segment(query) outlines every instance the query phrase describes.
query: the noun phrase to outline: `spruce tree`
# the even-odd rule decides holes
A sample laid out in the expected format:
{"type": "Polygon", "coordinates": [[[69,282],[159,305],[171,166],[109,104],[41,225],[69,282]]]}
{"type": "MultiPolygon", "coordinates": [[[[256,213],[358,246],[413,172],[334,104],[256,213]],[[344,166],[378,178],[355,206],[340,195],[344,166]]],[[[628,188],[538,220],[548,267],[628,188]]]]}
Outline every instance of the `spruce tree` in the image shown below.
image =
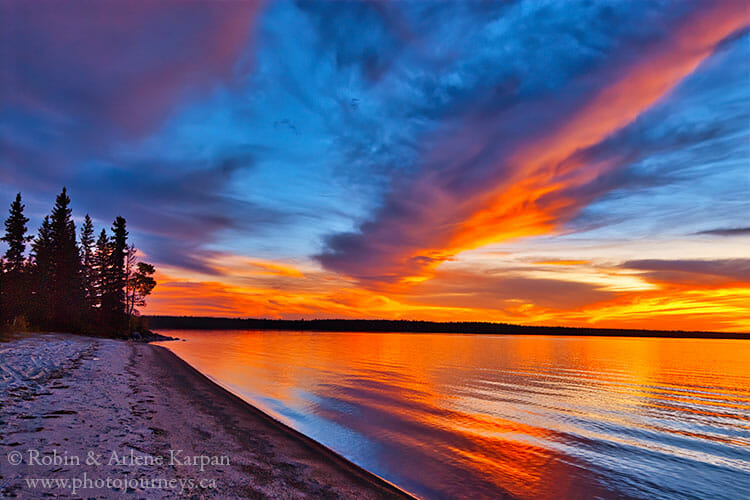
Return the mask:
{"type": "Polygon", "coordinates": [[[40,268],[49,269],[50,265],[49,261],[52,244],[51,233],[52,231],[49,216],[45,216],[36,236],[32,243],[31,260],[33,267],[40,268]]]}
{"type": "Polygon", "coordinates": [[[127,319],[126,312],[126,288],[127,284],[126,265],[126,259],[128,248],[127,240],[128,234],[126,227],[126,220],[122,217],[118,216],[114,221],[111,229],[113,234],[111,242],[110,265],[110,279],[108,285],[108,294],[111,298],[111,303],[107,305],[111,306],[111,321],[117,333],[124,333],[127,319]]]}
{"type": "Polygon", "coordinates": [[[92,265],[92,286],[94,307],[99,311],[99,320],[102,322],[106,321],[105,314],[109,300],[107,295],[108,285],[108,278],[110,274],[110,253],[111,249],[110,240],[106,232],[103,228],[96,242],[92,265]]]}
{"type": "Polygon", "coordinates": [[[80,255],[76,239],[75,225],[72,218],[72,211],[69,207],[70,201],[65,187],[62,191],[58,196],[50,218],[51,232],[51,253],[50,257],[52,270],[51,294],[52,298],[52,327],[63,330],[76,330],[80,328],[83,298],[80,255]]]}
{"type": "Polygon", "coordinates": [[[30,291],[28,282],[25,278],[26,264],[25,256],[26,244],[30,239],[26,234],[29,220],[23,213],[25,207],[22,202],[21,195],[19,192],[11,204],[9,217],[5,222],[5,233],[1,240],[7,243],[8,247],[4,257],[2,286],[0,290],[0,299],[3,305],[1,318],[3,322],[27,317],[27,310],[30,291]]]}
{"type": "Polygon", "coordinates": [[[52,255],[52,229],[49,216],[45,216],[31,247],[30,263],[32,296],[30,303],[32,310],[29,318],[33,324],[42,329],[46,329],[50,327],[52,298],[51,293],[51,286],[53,278],[51,255],[52,255]]]}
{"type": "Polygon", "coordinates": [[[4,271],[11,273],[19,273],[23,272],[25,264],[25,259],[24,254],[26,247],[26,243],[30,241],[30,238],[26,236],[28,219],[23,213],[25,206],[22,202],[21,195],[19,192],[15,199],[11,204],[9,217],[5,222],[6,233],[0,240],[7,242],[8,248],[4,256],[5,262],[4,271]]]}
{"type": "Polygon", "coordinates": [[[82,279],[85,296],[89,307],[93,306],[93,271],[94,245],[95,244],[93,222],[87,213],[81,228],[80,241],[82,268],[82,279]]]}

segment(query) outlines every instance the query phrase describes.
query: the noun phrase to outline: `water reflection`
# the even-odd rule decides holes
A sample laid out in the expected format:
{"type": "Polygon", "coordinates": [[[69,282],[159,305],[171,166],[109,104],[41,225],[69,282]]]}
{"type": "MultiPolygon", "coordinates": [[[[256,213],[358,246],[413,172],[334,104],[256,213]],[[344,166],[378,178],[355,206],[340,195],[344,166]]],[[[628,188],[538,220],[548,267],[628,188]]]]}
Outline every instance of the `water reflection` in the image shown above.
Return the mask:
{"type": "Polygon", "coordinates": [[[750,493],[750,341],[714,340],[416,334],[165,331],[188,341],[163,344],[219,382],[274,415],[367,468],[418,495],[433,498],[619,498],[745,498],[750,493]]]}

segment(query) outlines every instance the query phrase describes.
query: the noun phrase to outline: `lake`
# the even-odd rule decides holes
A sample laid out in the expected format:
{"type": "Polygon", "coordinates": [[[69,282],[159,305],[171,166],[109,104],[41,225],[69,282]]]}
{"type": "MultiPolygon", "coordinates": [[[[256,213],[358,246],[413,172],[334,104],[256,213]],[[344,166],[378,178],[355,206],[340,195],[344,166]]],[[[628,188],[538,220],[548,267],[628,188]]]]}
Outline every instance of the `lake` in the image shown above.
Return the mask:
{"type": "Polygon", "coordinates": [[[739,340],[372,333],[334,333],[255,331],[174,331],[159,332],[187,340],[162,344],[208,376],[261,409],[402,488],[423,498],[702,498],[750,498],[750,341],[739,340]]]}

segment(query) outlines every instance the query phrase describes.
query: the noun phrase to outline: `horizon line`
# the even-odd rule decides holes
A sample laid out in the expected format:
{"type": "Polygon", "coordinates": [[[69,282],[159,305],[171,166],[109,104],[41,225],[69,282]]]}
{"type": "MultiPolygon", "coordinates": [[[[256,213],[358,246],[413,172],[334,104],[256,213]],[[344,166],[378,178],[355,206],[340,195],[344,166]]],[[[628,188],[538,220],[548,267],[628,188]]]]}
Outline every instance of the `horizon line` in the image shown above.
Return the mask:
{"type": "MultiPolygon", "coordinates": [[[[261,323],[270,323],[280,327],[276,330],[290,330],[282,325],[303,325],[313,327],[312,323],[334,323],[350,325],[360,323],[400,325],[407,326],[417,324],[424,327],[434,327],[433,329],[425,328],[419,330],[377,329],[358,330],[352,329],[333,331],[348,331],[410,333],[503,334],[549,335],[551,331],[569,336],[572,330],[582,336],[629,336],[615,334],[620,333],[640,334],[630,336],[649,337],[721,338],[732,339],[750,339],[750,332],[727,332],[696,330],[677,330],[565,326],[561,325],[553,326],[531,325],[485,321],[436,321],[412,319],[325,318],[299,319],[205,316],[163,315],[142,315],[148,319],[150,328],[183,329],[226,329],[217,325],[193,326],[194,328],[162,326],[151,325],[152,320],[159,322],[196,320],[201,322],[216,321],[227,323],[258,323],[254,329],[263,329],[261,323]],[[473,327],[496,328],[497,332],[489,331],[444,331],[434,329],[442,327],[463,327],[473,327]],[[540,333],[519,332],[514,330],[541,330],[540,333]]],[[[330,329],[307,328],[311,331],[325,331],[330,329]]]]}

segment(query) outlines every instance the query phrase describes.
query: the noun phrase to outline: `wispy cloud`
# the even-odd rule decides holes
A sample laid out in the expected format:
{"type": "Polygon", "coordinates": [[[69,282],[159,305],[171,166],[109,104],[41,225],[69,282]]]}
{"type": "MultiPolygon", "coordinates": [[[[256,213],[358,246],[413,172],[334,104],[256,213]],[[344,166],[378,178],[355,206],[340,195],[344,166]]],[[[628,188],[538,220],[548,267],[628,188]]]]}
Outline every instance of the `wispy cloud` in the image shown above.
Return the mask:
{"type": "Polygon", "coordinates": [[[694,234],[705,235],[732,236],[739,236],[750,235],[750,227],[739,227],[735,228],[720,228],[708,230],[700,231],[694,234]]]}
{"type": "Polygon", "coordinates": [[[588,203],[617,186],[613,172],[622,163],[610,161],[586,161],[580,151],[597,146],[664,97],[727,38],[748,24],[746,9],[738,2],[726,2],[685,14],[667,34],[638,44],[639,55],[628,49],[591,69],[584,79],[573,78],[557,87],[555,99],[518,95],[511,106],[489,115],[479,110],[465,110],[459,124],[434,140],[432,151],[422,158],[419,175],[396,184],[372,219],[361,224],[356,232],[332,235],[319,259],[326,268],[368,281],[392,282],[405,277],[423,275],[458,252],[504,239],[548,233],[576,216],[588,203]]]}
{"type": "Polygon", "coordinates": [[[745,1],[481,2],[320,2],[106,1],[0,0],[0,195],[22,191],[35,227],[62,185],[69,187],[76,216],[89,211],[100,226],[122,213],[138,246],[165,272],[150,307],[157,312],[275,316],[419,317],[434,319],[488,319],[555,324],[643,325],[650,310],[667,324],[687,324],[691,308],[704,324],[737,329],[748,277],[742,249],[747,236],[750,97],[749,14],[745,1]]]}

